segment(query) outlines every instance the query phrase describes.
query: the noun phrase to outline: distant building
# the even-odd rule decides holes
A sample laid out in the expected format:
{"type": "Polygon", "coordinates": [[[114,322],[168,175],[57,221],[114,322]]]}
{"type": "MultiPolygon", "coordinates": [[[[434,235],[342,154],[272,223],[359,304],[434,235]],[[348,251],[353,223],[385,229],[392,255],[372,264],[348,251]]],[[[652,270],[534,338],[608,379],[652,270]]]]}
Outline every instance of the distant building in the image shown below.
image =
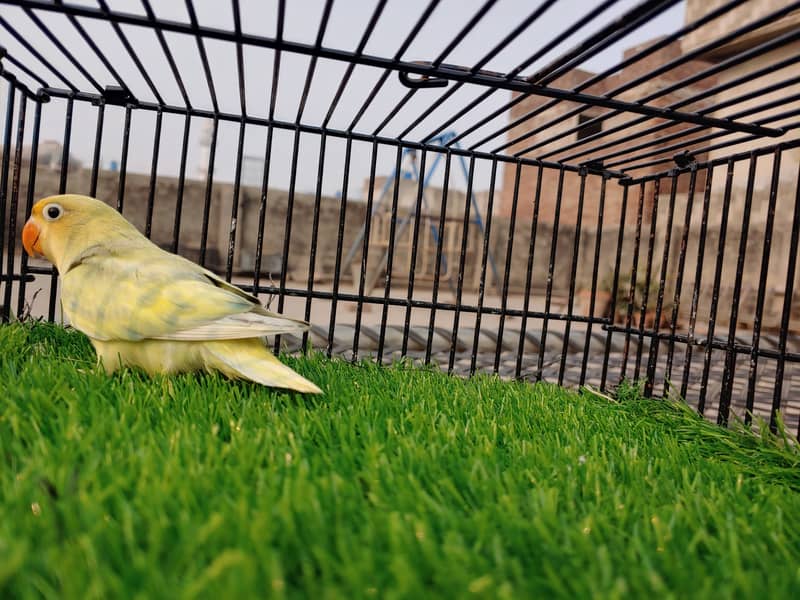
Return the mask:
{"type": "MultiPolygon", "coordinates": [[[[786,5],[782,0],[752,0],[607,78],[602,79],[579,91],[598,96],[612,94],[621,100],[635,101],[670,87],[672,91],[647,102],[664,108],[720,85],[723,91],[680,106],[680,110],[696,112],[751,93],[750,99],[706,114],[722,118],[741,111],[746,122],[760,121],[780,113],[790,115],[800,103],[788,104],[783,100],[800,94],[800,83],[783,85],[767,94],[761,90],[800,75],[800,66],[791,60],[800,54],[800,41],[780,45],[772,52],[754,52],[755,58],[725,67],[709,77],[687,84],[689,78],[738,54],[800,27],[799,10],[728,43],[708,50],[662,74],[652,75],[656,69],[786,5]],[[617,95],[613,90],[640,77],[644,82],[617,95]],[[725,82],[737,80],[735,89],[724,89],[725,82]],[[761,110],[775,100],[781,100],[773,109],[761,110]],[[773,68],[783,62],[787,67],[773,68]]],[[[617,171],[637,162],[643,166],[631,171],[635,177],[664,172],[675,166],[673,158],[685,143],[699,163],[744,152],[771,143],[762,137],[714,149],[722,141],[748,137],[740,134],[703,141],[691,141],[714,130],[690,131],[697,126],[679,123],[615,146],[614,141],[664,122],[652,119],[614,129],[638,118],[628,112],[591,124],[588,119],[610,111],[593,107],[553,125],[552,120],[583,105],[563,101],[527,120],[523,117],[552,100],[531,95],[510,108],[507,153],[571,164],[584,164],[603,155],[617,154],[603,166],[617,171]],[[610,132],[593,143],[578,145],[579,141],[601,131],[610,132]],[[641,158],[615,167],[614,162],[641,154],[641,158]],[[560,132],[569,132],[557,140],[547,141],[560,132]]],[[[702,240],[699,234],[706,170],[698,171],[686,246],[678,318],[687,320],[694,287],[698,287],[698,324],[708,318],[717,264],[721,264],[717,327],[723,326],[731,314],[749,169],[746,158],[735,165],[724,248],[718,246],[723,233],[720,217],[725,186],[725,165],[714,169],[706,232],[702,240]],[[702,265],[697,266],[702,241],[705,248],[702,265]]],[[[654,215],[656,186],[651,180],[644,188],[638,279],[644,274],[650,224],[656,219],[650,284],[658,285],[662,258],[667,257],[666,302],[672,301],[688,199],[689,174],[678,177],[672,231],[666,230],[670,177],[660,179],[658,213],[654,215]],[[671,244],[665,251],[668,232],[671,244]]],[[[771,251],[762,328],[774,330],[778,327],[790,249],[789,233],[800,155],[800,148],[782,151],[776,206],[787,218],[777,218],[770,233],[771,251]]],[[[560,197],[558,193],[560,170],[543,169],[538,220],[540,231],[533,271],[546,273],[550,239],[556,206],[560,208],[558,261],[571,260],[581,181],[580,174],[564,171],[560,197]]],[[[739,326],[751,327],[759,281],[774,160],[770,154],[759,157],[753,179],[752,208],[748,224],[748,242],[742,263],[743,283],[737,298],[739,326]]],[[[604,224],[597,275],[592,273],[592,261],[580,261],[575,279],[579,290],[588,286],[594,275],[600,283],[612,281],[623,187],[611,180],[606,187],[604,224]]],[[[588,256],[596,231],[601,178],[589,175],[585,181],[581,231],[581,256],[588,256]]],[[[518,244],[530,225],[539,168],[523,167],[520,172],[516,207],[518,244]]],[[[629,286],[640,188],[636,185],[629,195],[620,271],[623,293],[629,286]]],[[[505,163],[498,213],[507,218],[512,214],[517,167],[512,163],[505,163]]],[[[689,24],[723,5],[723,0],[686,0],[685,19],[689,24]]],[[[575,89],[595,74],[575,68],[548,84],[559,89],[575,89]]],[[[565,293],[571,279],[556,278],[553,293],[565,293]]],[[[796,293],[793,310],[793,328],[800,322],[800,294],[796,293]]],[[[625,51],[625,59],[654,43],[655,39],[625,51]]],[[[800,289],[800,271],[796,272],[795,290],[800,289]]],[[[766,124],[779,125],[788,121],[786,117],[766,124]]],[[[521,261],[511,274],[525,270],[521,261]]]]}
{"type": "MultiPolygon", "coordinates": [[[[60,141],[52,140],[39,141],[36,163],[38,168],[43,169],[51,169],[56,170],[60,169],[63,158],[63,146],[60,141]]],[[[24,146],[22,151],[21,162],[22,167],[27,169],[30,163],[31,157],[31,146],[24,146]]],[[[68,167],[70,171],[81,169],[84,164],[71,153],[68,158],[69,163],[68,167]]],[[[0,147],[0,154],[4,150],[0,147]]],[[[14,160],[12,151],[12,162],[14,160]]]]}
{"type": "MultiPolygon", "coordinates": [[[[510,154],[531,147],[524,156],[538,158],[553,153],[547,160],[569,159],[571,154],[591,150],[564,162],[574,164],[587,162],[594,156],[625,150],[625,146],[607,147],[593,152],[590,144],[561,151],[564,147],[596,133],[610,130],[637,117],[628,113],[580,128],[580,124],[609,110],[600,108],[590,108],[557,124],[543,127],[556,117],[579,107],[577,103],[561,102],[553,107],[514,126],[507,134],[510,154]],[[571,133],[549,144],[545,143],[552,135],[572,129],[571,133]]],[[[662,49],[581,91],[597,96],[608,94],[623,84],[641,77],[692,50],[782,6],[782,0],[756,0],[746,3],[662,49]]],[[[685,80],[690,76],[800,25],[800,13],[795,12],[782,19],[702,55],[699,60],[688,61],[615,96],[622,100],[634,101],[685,80]]],[[[800,42],[794,42],[722,71],[717,75],[680,87],[649,102],[653,106],[667,106],[741,76],[800,53],[800,42]]],[[[647,146],[638,152],[648,152],[647,160],[678,154],[674,149],[658,154],[659,148],[678,144],[681,138],[662,141],[665,137],[695,126],[688,124],[677,124],[636,140],[633,144],[647,146]]],[[[580,177],[575,173],[564,173],[560,221],[565,224],[576,222],[580,177]]],[[[540,220],[553,221],[559,171],[548,169],[544,173],[542,186],[540,220]]],[[[523,217],[531,215],[537,175],[535,168],[524,168],[521,172],[517,215],[523,217]]],[[[516,169],[507,163],[504,169],[502,195],[498,208],[501,214],[511,215],[516,169]]],[[[791,76],[790,67],[737,86],[736,95],[760,89],[791,76]]],[[[723,4],[723,0],[686,0],[686,23],[695,21],[723,4]]],[[[589,177],[585,191],[584,226],[592,225],[599,195],[599,180],[589,177]]],[[[758,95],[748,102],[736,105],[736,110],[743,110],[768,103],[774,99],[800,93],[800,83],[771,93],[758,95]]],[[[573,69],[552,82],[552,87],[572,90],[595,74],[580,69],[573,69]]],[[[710,152],[695,151],[694,155],[700,162],[765,145],[762,138],[751,142],[710,152]]],[[[512,107],[509,117],[513,123],[551,100],[537,96],[530,96],[512,107]]],[[[618,220],[621,187],[613,184],[606,187],[606,208],[609,219],[618,220]]],[[[659,122],[651,119],[598,139],[597,146],[651,127],[659,122]]],[[[781,171],[788,179],[795,176],[800,158],[800,149],[784,152],[781,171]]],[[[723,92],[720,98],[714,95],[681,108],[695,112],[729,99],[730,92],[723,92]]],[[[757,173],[756,190],[765,189],[770,185],[770,169],[762,166],[757,173]]],[[[637,177],[668,170],[672,163],[663,163],[634,171],[637,177]]],[[[758,120],[788,109],[784,106],[747,116],[748,121],[758,120]]],[[[745,188],[747,167],[736,170],[735,187],[745,188]]],[[[656,41],[652,40],[624,52],[626,59],[656,41]]],[[[643,218],[648,222],[653,190],[650,185],[643,218]]],[[[686,193],[688,177],[679,179],[678,194],[686,193]]],[[[635,221],[635,210],[628,210],[627,222],[635,221]]],[[[669,193],[667,180],[661,187],[661,193],[669,193]]],[[[726,116],[732,112],[729,107],[716,116],[726,116]]],[[[689,140],[696,135],[687,136],[687,146],[698,147],[689,140]]],[[[702,176],[697,182],[698,189],[702,189],[702,176]]],[[[760,164],[765,164],[772,159],[766,157],[760,164]]],[[[796,63],[791,69],[800,71],[796,63]]]]}

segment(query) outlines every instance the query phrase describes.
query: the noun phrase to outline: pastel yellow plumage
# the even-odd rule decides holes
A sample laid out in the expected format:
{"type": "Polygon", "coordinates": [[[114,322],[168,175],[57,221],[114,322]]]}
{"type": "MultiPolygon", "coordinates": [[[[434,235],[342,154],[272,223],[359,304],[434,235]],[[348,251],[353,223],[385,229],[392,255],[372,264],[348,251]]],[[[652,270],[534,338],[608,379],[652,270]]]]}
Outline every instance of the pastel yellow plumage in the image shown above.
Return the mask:
{"type": "Polygon", "coordinates": [[[23,245],[31,256],[44,257],[55,265],[61,277],[61,294],[63,310],[73,326],[89,337],[106,371],[110,373],[122,366],[136,366],[148,372],[178,373],[198,370],[219,371],[232,378],[248,379],[264,385],[291,389],[306,393],[322,393],[319,388],[281,363],[265,346],[263,335],[298,334],[308,329],[308,324],[267,311],[257,299],[196,264],[161,249],[150,241],[115,210],[97,199],[78,195],[61,195],[45,198],[36,203],[23,230],[23,245]]]}

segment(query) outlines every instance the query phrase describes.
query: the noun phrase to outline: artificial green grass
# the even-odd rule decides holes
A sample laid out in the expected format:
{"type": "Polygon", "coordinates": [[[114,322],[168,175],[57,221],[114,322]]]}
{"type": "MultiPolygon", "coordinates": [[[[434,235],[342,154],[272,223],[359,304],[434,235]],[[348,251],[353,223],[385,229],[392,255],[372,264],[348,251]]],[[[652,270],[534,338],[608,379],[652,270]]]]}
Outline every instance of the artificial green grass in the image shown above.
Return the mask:
{"type": "Polygon", "coordinates": [[[623,403],[566,391],[553,386],[503,382],[491,377],[462,380],[429,370],[349,364],[317,355],[284,359],[327,392],[321,397],[303,397],[208,375],[149,378],[132,370],[108,377],[95,367],[91,347],[81,334],[45,324],[0,325],[0,597],[30,598],[195,597],[430,598],[800,597],[800,456],[795,448],[745,433],[720,430],[675,403],[644,401],[628,388],[623,403]]]}

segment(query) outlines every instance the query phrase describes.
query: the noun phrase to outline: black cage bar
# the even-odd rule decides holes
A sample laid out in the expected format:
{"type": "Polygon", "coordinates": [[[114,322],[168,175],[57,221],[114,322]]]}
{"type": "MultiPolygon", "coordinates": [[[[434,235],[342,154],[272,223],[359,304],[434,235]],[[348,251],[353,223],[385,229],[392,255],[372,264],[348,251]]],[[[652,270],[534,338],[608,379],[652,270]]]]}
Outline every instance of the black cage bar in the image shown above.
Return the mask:
{"type": "Polygon", "coordinates": [[[800,425],[800,301],[796,299],[800,195],[800,2],[665,0],[519,3],[507,0],[350,3],[332,0],[305,3],[131,2],[123,12],[110,1],[1,0],[2,156],[0,163],[0,302],[3,320],[24,316],[61,320],[56,270],[21,253],[19,232],[36,198],[62,192],[94,195],[114,206],[158,244],[211,268],[286,314],[311,321],[313,329],[301,339],[277,338],[274,346],[295,351],[313,346],[353,361],[367,358],[386,363],[402,357],[435,364],[452,373],[496,372],[506,377],[612,390],[623,378],[644,380],[647,395],[678,394],[718,423],[784,420],[794,432],[800,425]]]}

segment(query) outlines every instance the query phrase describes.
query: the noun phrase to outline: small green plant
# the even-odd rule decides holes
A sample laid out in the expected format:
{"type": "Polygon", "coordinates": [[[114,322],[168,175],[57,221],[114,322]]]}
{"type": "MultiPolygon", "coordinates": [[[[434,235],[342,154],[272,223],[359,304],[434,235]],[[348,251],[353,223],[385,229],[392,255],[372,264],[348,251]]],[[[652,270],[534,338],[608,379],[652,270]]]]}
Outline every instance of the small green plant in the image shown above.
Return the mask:
{"type": "MultiPolygon", "coordinates": [[[[645,324],[651,328],[653,324],[658,300],[660,284],[658,277],[660,272],[660,267],[653,265],[650,281],[645,278],[646,273],[639,270],[633,289],[633,295],[631,299],[631,275],[630,271],[619,274],[615,303],[615,320],[619,322],[624,321],[627,316],[629,305],[632,305],[634,323],[638,322],[639,314],[646,297],[645,314],[645,324]]],[[[674,304],[673,292],[669,280],[665,286],[661,307],[661,322],[664,326],[671,317],[674,304]]],[[[601,281],[602,288],[613,292],[613,272],[609,272],[601,281]]]]}

